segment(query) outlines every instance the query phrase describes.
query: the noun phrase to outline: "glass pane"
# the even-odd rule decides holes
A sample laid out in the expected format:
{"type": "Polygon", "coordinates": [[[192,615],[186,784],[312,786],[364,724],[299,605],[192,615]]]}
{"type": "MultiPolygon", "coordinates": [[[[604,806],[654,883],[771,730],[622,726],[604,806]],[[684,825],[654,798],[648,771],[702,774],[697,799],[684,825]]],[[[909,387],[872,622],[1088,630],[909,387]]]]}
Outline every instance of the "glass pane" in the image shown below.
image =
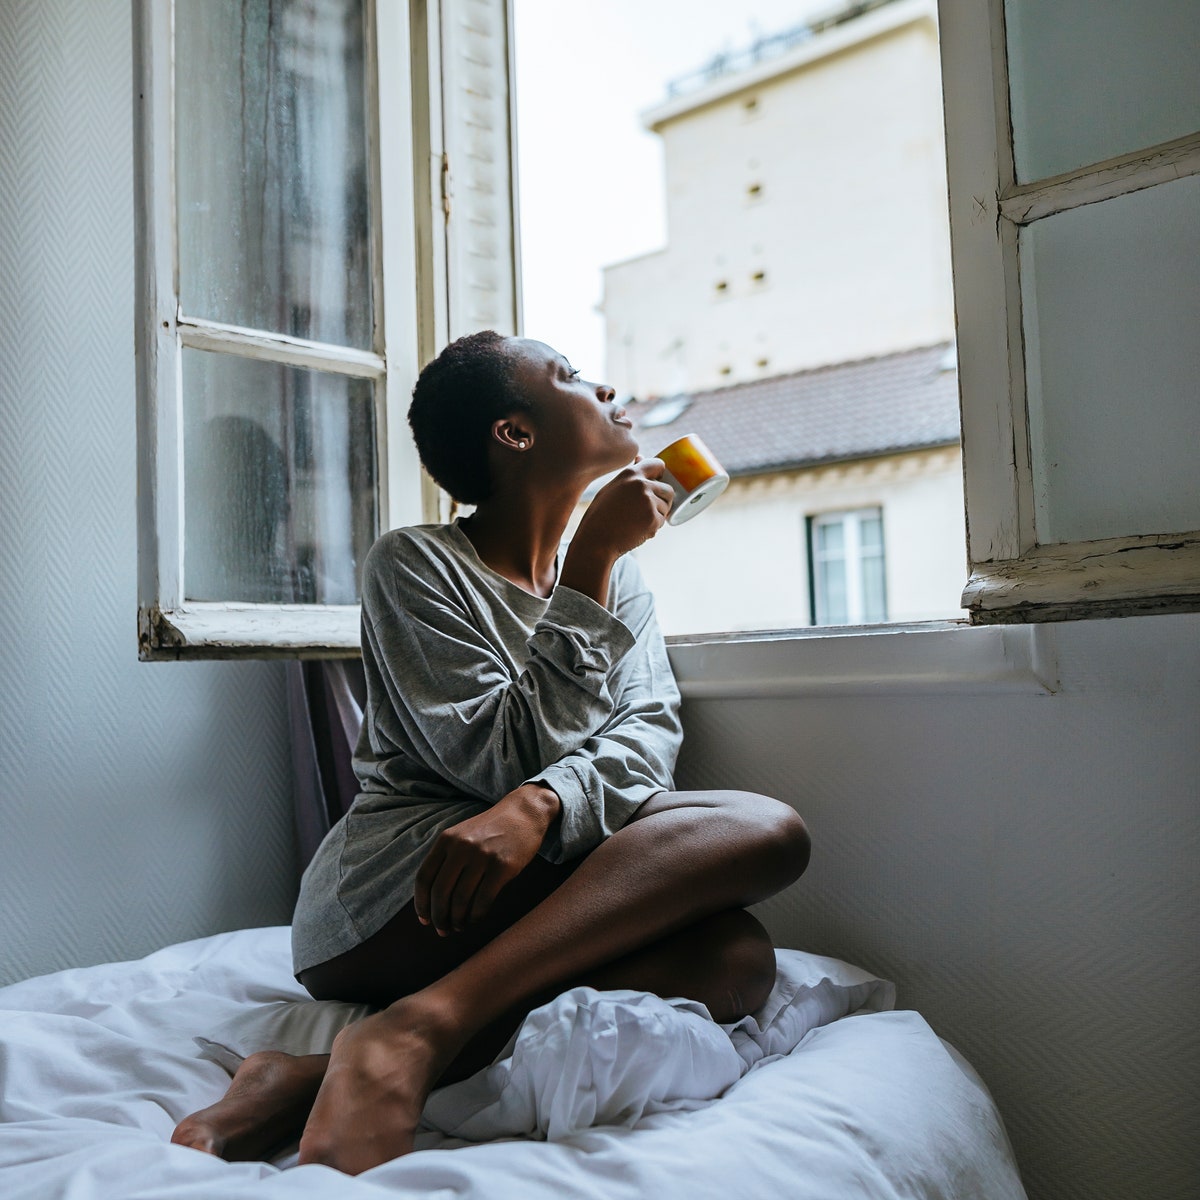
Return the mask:
{"type": "Polygon", "coordinates": [[[849,621],[847,599],[846,565],[844,560],[838,559],[817,563],[817,603],[816,624],[843,624],[849,621]]]}
{"type": "Polygon", "coordinates": [[[864,553],[881,551],[883,543],[882,532],[882,520],[880,516],[867,516],[860,519],[860,547],[864,553]]]}
{"type": "Polygon", "coordinates": [[[370,381],[194,350],[183,350],[185,546],[184,575],[186,597],[191,600],[347,604],[358,602],[362,562],[378,530],[373,385],[370,381]]]}
{"type": "Polygon", "coordinates": [[[844,528],[841,521],[834,522],[821,522],[816,525],[817,533],[817,546],[819,553],[824,554],[840,555],[844,549],[844,528]]]}
{"type": "Polygon", "coordinates": [[[1200,130],[1200,87],[1197,82],[1200,57],[1200,4],[1193,0],[1139,0],[1135,3],[1097,3],[1093,0],[1005,0],[1014,153],[1020,181],[1048,177],[1200,130]]]}
{"type": "Polygon", "coordinates": [[[876,553],[865,555],[861,561],[863,602],[864,610],[862,619],[864,623],[880,622],[887,620],[886,607],[884,557],[881,549],[876,553]]]}
{"type": "Polygon", "coordinates": [[[1200,373],[1200,177],[1190,177],[1040,220],[1021,231],[1021,260],[1031,442],[1038,542],[1061,542],[1200,529],[1200,489],[1196,486],[1200,423],[1197,382],[1200,373]]]}
{"type": "Polygon", "coordinates": [[[371,347],[372,319],[362,0],[176,0],[177,169],[181,307],[189,315],[336,344],[371,347]]]}

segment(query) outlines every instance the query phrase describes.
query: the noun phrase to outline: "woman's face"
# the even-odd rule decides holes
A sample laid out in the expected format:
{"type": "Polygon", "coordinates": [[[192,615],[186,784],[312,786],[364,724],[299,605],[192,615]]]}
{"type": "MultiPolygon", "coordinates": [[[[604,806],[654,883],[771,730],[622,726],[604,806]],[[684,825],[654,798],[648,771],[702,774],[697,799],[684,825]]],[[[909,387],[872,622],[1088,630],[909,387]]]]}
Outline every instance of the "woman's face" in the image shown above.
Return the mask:
{"type": "Polygon", "coordinates": [[[639,448],[624,410],[615,405],[615,392],[611,387],[582,379],[564,356],[540,341],[515,338],[510,341],[516,361],[517,381],[534,406],[531,413],[514,414],[514,423],[529,425],[541,461],[554,462],[573,473],[587,474],[590,479],[631,463],[639,448]]]}

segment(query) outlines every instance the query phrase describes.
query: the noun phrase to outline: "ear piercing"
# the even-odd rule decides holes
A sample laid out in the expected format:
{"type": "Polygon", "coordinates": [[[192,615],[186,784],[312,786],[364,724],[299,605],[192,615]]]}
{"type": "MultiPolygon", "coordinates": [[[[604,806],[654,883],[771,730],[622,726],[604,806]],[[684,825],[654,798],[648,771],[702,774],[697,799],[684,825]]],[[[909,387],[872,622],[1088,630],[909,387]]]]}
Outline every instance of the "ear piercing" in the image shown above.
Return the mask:
{"type": "Polygon", "coordinates": [[[525,441],[519,441],[519,449],[525,450],[527,444],[525,441]]]}

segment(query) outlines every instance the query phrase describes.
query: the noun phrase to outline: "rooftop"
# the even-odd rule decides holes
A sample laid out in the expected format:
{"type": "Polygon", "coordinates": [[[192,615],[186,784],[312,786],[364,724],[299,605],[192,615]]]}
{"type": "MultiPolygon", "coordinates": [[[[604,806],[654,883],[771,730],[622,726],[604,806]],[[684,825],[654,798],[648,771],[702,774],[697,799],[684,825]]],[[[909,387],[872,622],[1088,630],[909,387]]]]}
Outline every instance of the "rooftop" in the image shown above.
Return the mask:
{"type": "Polygon", "coordinates": [[[749,48],[719,53],[702,67],[668,83],[666,97],[638,114],[644,128],[658,133],[669,122],[762,85],[766,81],[788,75],[924,19],[936,24],[936,0],[862,0],[773,35],[759,38],[749,48]]]}
{"type": "Polygon", "coordinates": [[[707,391],[626,404],[643,454],[654,454],[679,437],[689,432],[702,438],[731,476],[756,474],[954,444],[959,441],[958,387],[953,342],[767,378],[707,391]]]}
{"type": "Polygon", "coordinates": [[[704,66],[668,82],[667,87],[667,98],[675,98],[703,88],[719,79],[781,56],[798,44],[818,34],[854,19],[894,0],[862,0],[862,2],[844,5],[778,33],[758,37],[751,45],[740,50],[719,52],[704,66]]]}

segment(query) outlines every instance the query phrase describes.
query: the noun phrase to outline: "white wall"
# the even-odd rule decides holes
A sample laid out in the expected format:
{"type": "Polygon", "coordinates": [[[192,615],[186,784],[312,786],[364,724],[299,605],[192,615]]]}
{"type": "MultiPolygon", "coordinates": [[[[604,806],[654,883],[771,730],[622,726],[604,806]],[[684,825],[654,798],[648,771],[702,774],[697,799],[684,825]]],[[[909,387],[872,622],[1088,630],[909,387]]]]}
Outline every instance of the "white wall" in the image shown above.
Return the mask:
{"type": "MultiPolygon", "coordinates": [[[[713,386],[947,341],[954,335],[938,50],[932,5],[907,7],[928,14],[900,28],[680,115],[663,124],[669,241],[666,250],[605,269],[606,373],[615,387],[641,397],[713,386]],[[757,182],[762,190],[756,200],[746,190],[757,182]]],[[[892,18],[886,9],[859,19],[865,27],[892,18]]],[[[814,39],[848,37],[856,22],[814,39]]]]}
{"type": "Polygon", "coordinates": [[[137,657],[131,4],[126,0],[35,0],[0,8],[0,430],[0,983],[57,968],[143,954],[163,944],[233,927],[287,921],[295,893],[295,862],[283,668],[277,664],[138,664],[137,657]]]}
{"type": "MultiPolygon", "coordinates": [[[[685,742],[677,786],[747,788],[782,797],[805,816],[815,841],[811,868],[791,890],[763,907],[763,916],[781,943],[846,958],[898,981],[900,1006],[917,1009],[970,1059],[992,1089],[1013,1139],[1031,1200],[1194,1200],[1200,1173],[1200,974],[1196,938],[1200,900],[1200,615],[1060,624],[1037,631],[1057,656],[1060,689],[1054,694],[1010,693],[988,684],[970,690],[814,695],[784,699],[685,700],[685,742]]],[[[687,647],[674,647],[677,671],[687,647]]]]}

